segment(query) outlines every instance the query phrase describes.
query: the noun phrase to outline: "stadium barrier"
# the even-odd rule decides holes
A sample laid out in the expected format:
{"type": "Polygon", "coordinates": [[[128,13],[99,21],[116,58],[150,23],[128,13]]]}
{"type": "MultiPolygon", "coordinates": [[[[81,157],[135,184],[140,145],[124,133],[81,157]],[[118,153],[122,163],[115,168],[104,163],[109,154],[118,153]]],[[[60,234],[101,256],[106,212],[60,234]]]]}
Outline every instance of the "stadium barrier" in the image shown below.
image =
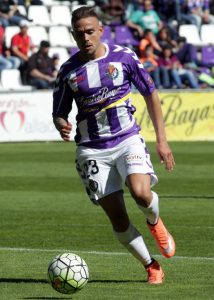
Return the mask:
{"type": "MultiPolygon", "coordinates": [[[[60,135],[55,128],[53,124],[52,117],[52,91],[45,91],[39,92],[35,91],[30,93],[26,92],[15,93],[4,93],[0,94],[0,142],[33,141],[56,141],[61,139],[60,135]]],[[[69,119],[72,124],[75,124],[76,106],[74,109],[69,119]]],[[[76,129],[74,125],[74,130],[71,137],[73,138],[76,129]]]]}
{"type": "MultiPolygon", "coordinates": [[[[190,92],[178,91],[174,92],[173,91],[165,93],[159,93],[162,107],[168,141],[191,141],[210,140],[214,140],[214,92],[202,91],[195,92],[191,91],[190,92]]],[[[154,131],[143,100],[140,94],[134,94],[133,99],[133,103],[137,109],[135,116],[141,128],[141,132],[146,141],[155,141],[154,131]]]]}
{"type": "MultiPolygon", "coordinates": [[[[52,91],[36,91],[28,93],[29,92],[0,93],[0,142],[31,141],[57,141],[61,139],[52,122],[52,91]]],[[[185,141],[208,140],[214,140],[214,92],[172,91],[167,91],[167,93],[163,92],[159,93],[161,100],[168,140],[173,141],[185,141]]],[[[139,93],[133,93],[132,97],[133,103],[137,109],[135,116],[137,121],[141,127],[143,137],[148,141],[155,141],[155,136],[151,121],[147,112],[145,103],[142,97],[139,93]]],[[[74,125],[75,124],[76,108],[73,104],[73,110],[70,116],[69,121],[74,125]]],[[[72,139],[73,139],[76,128],[73,125],[72,139]]]]}

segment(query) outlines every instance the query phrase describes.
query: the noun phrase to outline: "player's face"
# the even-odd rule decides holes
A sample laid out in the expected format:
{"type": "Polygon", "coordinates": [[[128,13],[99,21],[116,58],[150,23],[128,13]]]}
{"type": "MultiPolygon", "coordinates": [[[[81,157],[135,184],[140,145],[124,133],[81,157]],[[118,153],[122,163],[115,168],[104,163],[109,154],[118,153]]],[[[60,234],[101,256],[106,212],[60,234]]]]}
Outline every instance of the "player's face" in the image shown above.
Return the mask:
{"type": "Polygon", "coordinates": [[[103,55],[102,50],[103,52],[103,48],[100,39],[103,33],[103,28],[98,19],[94,17],[86,17],[88,18],[83,18],[79,20],[74,24],[73,25],[73,29],[72,33],[75,40],[81,52],[84,56],[85,58],[90,59],[95,59],[103,55]]]}

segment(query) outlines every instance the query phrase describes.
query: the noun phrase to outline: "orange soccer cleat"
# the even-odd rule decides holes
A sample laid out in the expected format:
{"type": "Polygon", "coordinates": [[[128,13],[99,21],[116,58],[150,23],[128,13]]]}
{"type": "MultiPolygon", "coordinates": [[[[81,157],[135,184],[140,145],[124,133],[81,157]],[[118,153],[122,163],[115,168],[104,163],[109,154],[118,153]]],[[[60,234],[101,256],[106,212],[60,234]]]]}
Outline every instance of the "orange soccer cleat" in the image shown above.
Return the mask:
{"type": "Polygon", "coordinates": [[[157,224],[153,225],[152,225],[147,222],[147,224],[149,228],[151,233],[156,241],[159,248],[163,256],[167,257],[168,258],[172,257],[175,253],[175,243],[173,238],[167,230],[162,221],[161,218],[159,218],[157,224]]]}
{"type": "Polygon", "coordinates": [[[164,273],[161,267],[157,261],[155,260],[153,260],[153,261],[150,265],[146,267],[146,270],[148,274],[148,283],[151,284],[159,284],[163,283],[164,277],[164,273]]]}

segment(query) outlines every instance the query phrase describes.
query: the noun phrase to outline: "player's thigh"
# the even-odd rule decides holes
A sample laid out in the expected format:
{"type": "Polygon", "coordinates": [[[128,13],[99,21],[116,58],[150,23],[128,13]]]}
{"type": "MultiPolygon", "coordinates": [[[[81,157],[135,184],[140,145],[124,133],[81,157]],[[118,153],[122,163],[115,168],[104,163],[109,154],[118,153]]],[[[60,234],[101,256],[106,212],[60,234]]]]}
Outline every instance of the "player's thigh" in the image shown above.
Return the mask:
{"type": "Polygon", "coordinates": [[[76,167],[80,177],[82,181],[85,186],[86,191],[90,199],[96,204],[98,204],[98,200],[110,194],[122,189],[122,181],[116,167],[110,163],[111,159],[107,154],[105,155],[104,151],[94,151],[94,154],[89,151],[85,150],[86,151],[77,151],[76,160],[76,167]]]}

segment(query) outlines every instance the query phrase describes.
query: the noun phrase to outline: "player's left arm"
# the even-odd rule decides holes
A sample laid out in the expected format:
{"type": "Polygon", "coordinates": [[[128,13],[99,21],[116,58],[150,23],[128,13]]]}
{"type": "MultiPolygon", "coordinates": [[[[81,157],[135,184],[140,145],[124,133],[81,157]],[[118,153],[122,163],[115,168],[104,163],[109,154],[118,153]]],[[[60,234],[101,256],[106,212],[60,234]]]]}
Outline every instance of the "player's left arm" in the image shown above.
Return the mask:
{"type": "Polygon", "coordinates": [[[160,158],[161,163],[165,163],[165,166],[168,171],[172,171],[175,164],[174,158],[166,137],[165,129],[163,117],[159,96],[156,90],[149,95],[145,96],[144,97],[150,117],[152,121],[156,135],[156,146],[157,152],[160,158]]]}

